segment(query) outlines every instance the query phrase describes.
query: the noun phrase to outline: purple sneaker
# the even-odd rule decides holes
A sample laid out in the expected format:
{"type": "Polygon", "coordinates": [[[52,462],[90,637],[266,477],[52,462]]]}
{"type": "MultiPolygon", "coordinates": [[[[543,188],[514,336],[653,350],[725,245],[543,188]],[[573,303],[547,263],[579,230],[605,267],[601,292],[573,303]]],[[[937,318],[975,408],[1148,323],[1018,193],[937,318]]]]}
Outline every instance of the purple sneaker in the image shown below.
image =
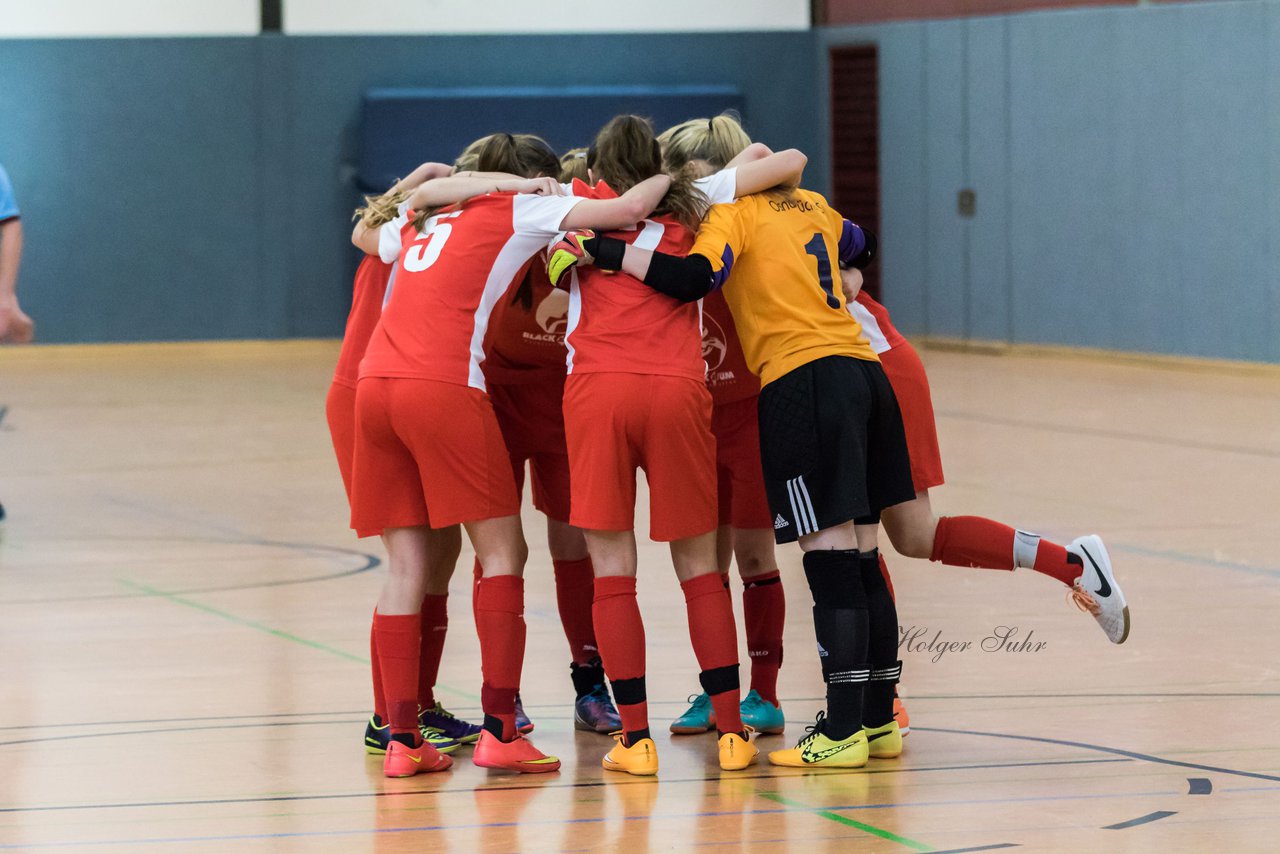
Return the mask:
{"type": "Polygon", "coordinates": [[[482,731],[481,727],[459,719],[445,709],[438,700],[433,708],[419,712],[419,724],[422,730],[440,733],[448,738],[463,744],[472,744],[478,740],[482,731]]]}
{"type": "Polygon", "coordinates": [[[530,734],[534,729],[534,725],[524,712],[520,696],[517,694],[515,705],[515,724],[517,731],[521,734],[530,734]]]}
{"type": "Polygon", "coordinates": [[[574,724],[576,729],[606,734],[620,730],[622,726],[619,715],[604,684],[599,684],[588,693],[576,698],[575,705],[574,724]]]}

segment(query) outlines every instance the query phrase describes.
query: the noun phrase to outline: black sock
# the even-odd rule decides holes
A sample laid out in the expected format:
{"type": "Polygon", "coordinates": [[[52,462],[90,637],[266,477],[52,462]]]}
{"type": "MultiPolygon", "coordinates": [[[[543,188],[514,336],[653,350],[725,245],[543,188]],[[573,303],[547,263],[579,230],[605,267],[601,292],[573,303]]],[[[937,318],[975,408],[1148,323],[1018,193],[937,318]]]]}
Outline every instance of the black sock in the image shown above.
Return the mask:
{"type": "Polygon", "coordinates": [[[625,742],[628,747],[634,746],[639,740],[651,738],[650,729],[646,728],[634,731],[627,731],[625,734],[625,742]]]}
{"type": "Polygon", "coordinates": [[[420,733],[393,733],[390,738],[411,748],[416,748],[420,746],[422,742],[420,733]]]}
{"type": "Polygon", "coordinates": [[[867,661],[868,631],[867,603],[861,577],[857,550],[806,551],[803,559],[805,572],[814,600],[813,614],[824,680],[827,684],[826,736],[835,740],[844,740],[861,728],[865,690],[869,673],[867,661]]]}
{"type": "Polygon", "coordinates": [[[504,728],[501,720],[493,716],[486,714],[483,719],[482,728],[487,731],[500,741],[504,741],[504,728]]]}
{"type": "Polygon", "coordinates": [[[571,663],[571,678],[574,685],[577,698],[581,698],[591,693],[604,683],[604,672],[600,659],[596,658],[585,664],[571,663]]]}
{"type": "Polygon", "coordinates": [[[898,659],[897,649],[898,625],[896,606],[880,571],[878,549],[860,554],[860,573],[866,597],[869,624],[867,660],[872,671],[864,699],[864,724],[869,727],[880,727],[893,720],[893,699],[896,680],[889,681],[886,676],[897,671],[898,659]]]}

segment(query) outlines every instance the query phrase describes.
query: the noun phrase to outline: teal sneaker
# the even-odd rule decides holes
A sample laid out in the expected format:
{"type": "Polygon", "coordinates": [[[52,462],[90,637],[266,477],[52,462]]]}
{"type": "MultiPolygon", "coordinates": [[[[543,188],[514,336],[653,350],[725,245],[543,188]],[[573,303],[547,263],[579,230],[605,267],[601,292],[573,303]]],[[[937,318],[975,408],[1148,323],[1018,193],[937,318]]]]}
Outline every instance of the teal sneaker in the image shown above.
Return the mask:
{"type": "Polygon", "coordinates": [[[763,699],[759,693],[753,688],[740,703],[740,711],[743,722],[761,734],[781,734],[785,728],[785,717],[780,707],[774,705],[763,699]]]}
{"type": "Polygon", "coordinates": [[[715,728],[715,716],[709,697],[705,692],[695,695],[690,695],[688,700],[691,704],[689,708],[670,725],[670,732],[677,734],[692,734],[703,733],[715,728]]]}

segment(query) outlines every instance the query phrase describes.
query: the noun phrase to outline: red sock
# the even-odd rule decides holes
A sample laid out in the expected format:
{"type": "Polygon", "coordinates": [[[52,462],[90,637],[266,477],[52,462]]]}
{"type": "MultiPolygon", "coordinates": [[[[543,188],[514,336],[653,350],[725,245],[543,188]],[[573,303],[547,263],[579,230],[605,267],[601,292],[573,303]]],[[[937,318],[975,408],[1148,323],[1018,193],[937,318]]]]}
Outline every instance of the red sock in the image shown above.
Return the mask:
{"type": "Polygon", "coordinates": [[[479,581],[476,610],[483,676],[482,701],[486,727],[505,742],[516,737],[514,714],[515,698],[519,689],[525,647],[526,627],[523,616],[524,600],[524,583],[522,578],[510,575],[484,577],[479,581]]]}
{"type": "Polygon", "coordinates": [[[681,586],[685,596],[691,640],[701,670],[700,679],[715,711],[718,731],[726,733],[743,731],[739,705],[741,699],[736,629],[730,597],[719,574],[712,572],[684,581],[681,586]]]}
{"type": "Polygon", "coordinates": [[[578,664],[586,664],[599,655],[593,625],[594,572],[591,558],[587,557],[577,561],[553,560],[557,602],[560,619],[570,647],[572,660],[578,664]]]}
{"type": "Polygon", "coordinates": [[[374,713],[385,726],[387,715],[386,701],[382,682],[380,661],[378,651],[376,627],[377,621],[376,607],[370,629],[370,654],[372,681],[374,700],[374,713]]]}
{"type": "Polygon", "coordinates": [[[896,604],[896,596],[891,577],[884,556],[882,552],[878,552],[878,562],[879,568],[891,598],[896,604]]]}
{"type": "Polygon", "coordinates": [[[632,577],[607,576],[594,579],[593,624],[599,627],[597,640],[604,666],[612,688],[624,732],[638,732],[648,729],[647,700],[644,681],[646,665],[645,632],[636,597],[636,579],[632,577]]]}
{"type": "Polygon", "coordinates": [[[941,517],[937,526],[931,560],[955,566],[1011,570],[1017,567],[1030,568],[1054,578],[1069,586],[1082,574],[1081,566],[1069,559],[1069,554],[1063,546],[1048,541],[1033,533],[1017,530],[998,522],[980,517],[941,517]]]}
{"type": "Polygon", "coordinates": [[[420,614],[386,615],[374,612],[374,629],[388,716],[387,721],[393,734],[418,733],[417,710],[417,689],[420,636],[420,614]]]}
{"type": "Polygon", "coordinates": [[[744,579],[743,604],[748,653],[751,665],[751,689],[757,691],[763,699],[776,706],[780,705],[777,695],[777,677],[783,658],[783,631],[785,624],[785,600],[779,571],[774,571],[744,579]]]}
{"type": "Polygon", "coordinates": [[[482,568],[478,558],[475,558],[473,565],[472,601],[473,617],[478,624],[479,583],[482,576],[482,568]]]}
{"type": "Polygon", "coordinates": [[[435,595],[425,594],[421,610],[421,632],[418,689],[418,701],[420,709],[433,709],[435,704],[434,689],[437,679],[448,626],[447,607],[448,594],[435,595]]]}

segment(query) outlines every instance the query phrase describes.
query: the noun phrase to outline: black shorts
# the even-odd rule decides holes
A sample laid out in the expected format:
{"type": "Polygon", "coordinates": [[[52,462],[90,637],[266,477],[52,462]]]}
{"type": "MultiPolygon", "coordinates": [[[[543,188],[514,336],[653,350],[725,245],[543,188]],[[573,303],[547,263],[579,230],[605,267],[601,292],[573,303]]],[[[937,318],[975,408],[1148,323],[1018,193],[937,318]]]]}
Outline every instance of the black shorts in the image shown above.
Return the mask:
{"type": "Polygon", "coordinates": [[[762,463],[777,544],[795,541],[802,536],[850,522],[873,523],[883,509],[915,498],[902,417],[893,391],[880,363],[834,355],[807,363],[763,387],[758,401],[762,463]]]}

